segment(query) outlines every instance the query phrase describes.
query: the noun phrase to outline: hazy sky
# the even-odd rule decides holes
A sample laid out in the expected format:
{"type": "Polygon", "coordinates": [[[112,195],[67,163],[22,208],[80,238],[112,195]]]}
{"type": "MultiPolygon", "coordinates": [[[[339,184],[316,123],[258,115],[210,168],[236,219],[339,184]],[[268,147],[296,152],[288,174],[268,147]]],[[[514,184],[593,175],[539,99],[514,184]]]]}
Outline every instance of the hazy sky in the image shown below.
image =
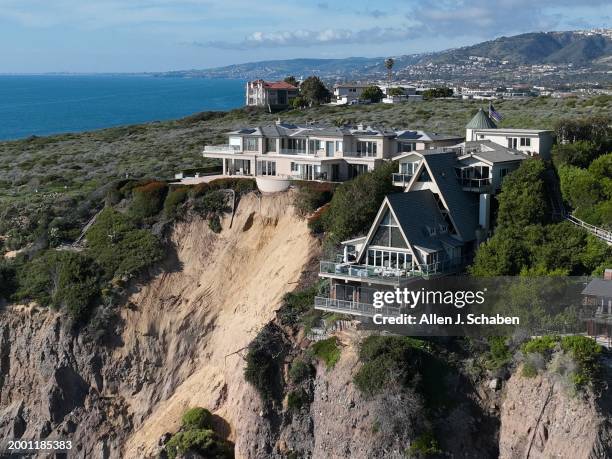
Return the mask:
{"type": "Polygon", "coordinates": [[[470,44],[499,36],[532,31],[567,30],[598,27],[612,27],[612,1],[603,0],[573,0],[377,0],[314,0],[233,0],[219,1],[197,0],[0,0],[0,73],[61,72],[130,72],[201,68],[268,59],[303,57],[386,56],[438,50],[470,44]]]}

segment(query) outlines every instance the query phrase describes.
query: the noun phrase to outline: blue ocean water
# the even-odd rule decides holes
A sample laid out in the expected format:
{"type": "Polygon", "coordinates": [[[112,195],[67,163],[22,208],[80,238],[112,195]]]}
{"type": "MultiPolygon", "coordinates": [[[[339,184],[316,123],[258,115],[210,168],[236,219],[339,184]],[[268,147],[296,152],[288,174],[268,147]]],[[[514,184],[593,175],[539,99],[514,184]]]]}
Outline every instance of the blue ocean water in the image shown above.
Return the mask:
{"type": "Polygon", "coordinates": [[[68,132],[78,132],[122,125],[178,118],[197,112],[209,110],[228,110],[244,105],[244,81],[155,77],[149,76],[105,75],[77,76],[43,75],[29,76],[0,76],[0,139],[4,140],[68,132]]]}

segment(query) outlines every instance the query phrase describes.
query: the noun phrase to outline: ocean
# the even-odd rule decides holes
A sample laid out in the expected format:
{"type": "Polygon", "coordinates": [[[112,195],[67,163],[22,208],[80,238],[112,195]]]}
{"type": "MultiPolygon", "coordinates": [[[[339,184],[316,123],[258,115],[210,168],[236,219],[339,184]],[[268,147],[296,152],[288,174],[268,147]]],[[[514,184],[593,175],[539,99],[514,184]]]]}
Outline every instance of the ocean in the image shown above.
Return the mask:
{"type": "Polygon", "coordinates": [[[173,78],[119,75],[50,75],[0,76],[0,139],[4,140],[71,132],[79,132],[109,127],[160,120],[169,120],[208,110],[230,110],[244,105],[244,82],[237,80],[173,78]]]}

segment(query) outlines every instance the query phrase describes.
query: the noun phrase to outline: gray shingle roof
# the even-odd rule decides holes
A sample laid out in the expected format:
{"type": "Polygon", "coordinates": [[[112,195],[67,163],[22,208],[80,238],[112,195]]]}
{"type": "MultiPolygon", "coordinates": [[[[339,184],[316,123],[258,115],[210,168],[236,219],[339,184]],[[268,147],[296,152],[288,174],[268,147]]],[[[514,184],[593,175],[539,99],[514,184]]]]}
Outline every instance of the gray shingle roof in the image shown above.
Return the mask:
{"type": "Polygon", "coordinates": [[[517,150],[515,150],[504,147],[489,140],[482,140],[478,141],[471,141],[465,142],[465,146],[464,150],[466,154],[472,154],[492,163],[525,160],[527,156],[517,150]]]}
{"type": "Polygon", "coordinates": [[[598,278],[592,280],[585,288],[582,292],[583,295],[595,296],[599,297],[612,298],[612,281],[598,278]]]}
{"type": "Polygon", "coordinates": [[[467,129],[495,129],[497,126],[489,117],[481,107],[474,117],[470,120],[466,126],[467,129]]]}
{"type": "Polygon", "coordinates": [[[470,241],[475,239],[475,233],[478,226],[478,194],[464,191],[456,176],[455,168],[457,164],[456,158],[454,152],[441,152],[438,150],[420,152],[431,171],[432,178],[437,184],[443,199],[447,204],[449,208],[449,213],[453,221],[457,227],[459,234],[464,241],[470,241]]]}
{"type": "Polygon", "coordinates": [[[401,227],[408,240],[411,244],[427,251],[436,251],[444,249],[440,239],[447,240],[448,234],[438,234],[439,229],[438,224],[445,224],[444,219],[439,209],[433,194],[430,190],[421,190],[404,193],[395,193],[387,196],[390,205],[398,219],[398,223],[401,227]],[[428,226],[436,230],[436,236],[430,236],[428,230],[428,226]]]}

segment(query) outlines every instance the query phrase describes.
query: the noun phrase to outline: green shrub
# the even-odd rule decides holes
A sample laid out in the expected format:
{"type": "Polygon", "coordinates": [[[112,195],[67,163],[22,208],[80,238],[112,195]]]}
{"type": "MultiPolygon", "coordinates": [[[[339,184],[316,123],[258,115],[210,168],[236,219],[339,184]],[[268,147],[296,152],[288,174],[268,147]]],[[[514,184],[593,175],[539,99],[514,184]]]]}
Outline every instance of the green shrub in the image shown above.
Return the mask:
{"type": "Polygon", "coordinates": [[[332,337],[327,339],[319,341],[314,343],[312,347],[313,353],[316,357],[323,361],[328,369],[333,368],[339,360],[341,355],[341,351],[338,345],[337,337],[332,337]]]}
{"type": "Polygon", "coordinates": [[[97,261],[109,278],[132,274],[142,270],[162,259],[164,253],[161,243],[150,231],[138,229],[131,219],[111,208],[107,208],[99,214],[95,222],[89,230],[86,235],[89,254],[97,261]]]}
{"type": "Polygon", "coordinates": [[[314,304],[314,298],[317,292],[317,286],[312,286],[302,290],[298,290],[285,294],[283,298],[283,302],[281,307],[277,313],[280,321],[284,325],[296,325],[300,320],[304,313],[312,309],[314,304]]]}
{"type": "Polygon", "coordinates": [[[3,260],[5,259],[0,258],[0,298],[4,298],[7,299],[11,297],[15,291],[17,287],[16,282],[16,271],[14,265],[10,262],[3,260]]]}
{"type": "Polygon", "coordinates": [[[219,216],[218,215],[214,215],[209,219],[208,224],[209,228],[215,233],[219,233],[222,231],[222,227],[219,216]]]}
{"type": "Polygon", "coordinates": [[[221,178],[213,180],[209,183],[210,190],[232,189],[239,195],[247,194],[249,192],[256,190],[257,188],[255,179],[245,178],[221,178]]]}
{"type": "Polygon", "coordinates": [[[309,380],[314,374],[314,368],[310,363],[303,359],[297,357],[293,362],[289,370],[289,378],[293,384],[300,384],[305,381],[309,380]]]}
{"type": "Polygon", "coordinates": [[[305,216],[313,212],[330,201],[333,195],[334,185],[329,183],[319,182],[299,182],[297,191],[294,195],[293,204],[300,216],[305,216]]]}
{"type": "Polygon", "coordinates": [[[204,408],[200,407],[196,407],[190,409],[184,413],[182,419],[182,423],[183,427],[191,429],[208,429],[212,428],[212,415],[210,411],[204,408]]]}
{"type": "Polygon", "coordinates": [[[168,189],[168,186],[165,182],[153,181],[152,182],[136,187],[132,190],[132,202],[130,206],[130,213],[137,218],[145,218],[153,216],[157,214],[161,211],[168,189]]]}
{"type": "Polygon", "coordinates": [[[374,171],[363,174],[352,180],[344,183],[337,187],[330,204],[329,210],[326,214],[325,223],[325,228],[331,241],[337,243],[348,238],[363,234],[368,230],[385,196],[394,190],[390,177],[398,165],[394,162],[389,162],[377,167],[374,171]]]}
{"type": "Polygon", "coordinates": [[[296,390],[289,392],[287,402],[289,410],[295,411],[299,411],[303,407],[308,405],[310,401],[310,398],[304,389],[301,388],[296,390]]]}
{"type": "Polygon", "coordinates": [[[174,459],[179,455],[183,455],[191,451],[195,452],[207,458],[234,458],[232,449],[211,430],[205,429],[191,429],[176,433],[166,444],[165,447],[169,459],[174,459]]]}
{"type": "Polygon", "coordinates": [[[205,182],[203,182],[191,187],[190,192],[190,196],[194,198],[200,197],[207,193],[210,189],[210,185],[205,182]]]}
{"type": "Polygon", "coordinates": [[[279,397],[282,391],[282,385],[281,364],[284,358],[285,346],[282,330],[272,323],[269,323],[262,329],[254,340],[249,345],[246,357],[246,364],[244,372],[245,380],[251,384],[256,388],[264,402],[268,402],[279,397]]]}
{"type": "Polygon", "coordinates": [[[577,366],[577,370],[574,376],[574,381],[577,386],[581,386],[592,382],[599,370],[599,359],[602,349],[592,338],[577,335],[575,336],[564,336],[561,340],[561,347],[563,351],[571,355],[575,361],[577,366]]]}
{"type": "Polygon", "coordinates": [[[507,344],[507,338],[502,336],[494,336],[487,339],[489,346],[489,350],[486,356],[486,367],[492,370],[497,370],[509,364],[512,358],[512,354],[507,344]]]}
{"type": "Polygon", "coordinates": [[[546,355],[553,351],[559,341],[559,336],[543,335],[545,336],[533,338],[528,341],[522,345],[522,351],[525,353],[539,353],[543,355],[546,355]]]}
{"type": "Polygon", "coordinates": [[[229,211],[227,202],[228,198],[227,194],[219,190],[215,190],[207,193],[202,197],[201,202],[199,209],[204,212],[218,215],[229,211]]]}
{"type": "Polygon", "coordinates": [[[65,310],[77,322],[86,319],[100,292],[100,270],[97,264],[92,259],[78,252],[74,252],[49,250],[31,261],[21,266],[18,275],[18,283],[19,287],[15,295],[18,300],[35,300],[41,305],[65,310]]]}
{"type": "Polygon", "coordinates": [[[536,376],[538,372],[536,367],[533,362],[528,360],[523,363],[522,369],[521,373],[523,377],[530,378],[532,378],[536,376]]]}
{"type": "Polygon", "coordinates": [[[398,337],[371,335],[362,342],[359,351],[359,357],[362,365],[353,378],[354,383],[361,392],[369,396],[377,394],[390,384],[396,382],[406,386],[413,374],[421,370],[423,366],[425,343],[420,340],[408,337],[398,337]]]}
{"type": "Polygon", "coordinates": [[[169,191],[164,202],[164,213],[167,218],[174,219],[177,215],[178,208],[180,204],[184,203],[187,197],[188,193],[188,187],[181,187],[169,191]]]}
{"type": "Polygon", "coordinates": [[[441,454],[443,452],[440,448],[438,442],[434,436],[433,432],[426,432],[415,439],[411,442],[410,449],[410,453],[418,457],[423,456],[425,457],[429,455],[441,454]]]}

